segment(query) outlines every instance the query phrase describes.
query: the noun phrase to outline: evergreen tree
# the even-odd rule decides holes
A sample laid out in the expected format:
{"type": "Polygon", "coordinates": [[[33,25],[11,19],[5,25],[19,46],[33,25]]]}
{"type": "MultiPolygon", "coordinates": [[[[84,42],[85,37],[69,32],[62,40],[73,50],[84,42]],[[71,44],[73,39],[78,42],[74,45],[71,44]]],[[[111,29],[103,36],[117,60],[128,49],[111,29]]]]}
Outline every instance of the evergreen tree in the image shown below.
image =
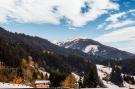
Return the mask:
{"type": "Polygon", "coordinates": [[[117,68],[113,68],[111,74],[111,81],[115,84],[121,87],[123,86],[123,79],[121,75],[120,69],[116,67],[117,68]]]}
{"type": "Polygon", "coordinates": [[[134,77],[131,77],[132,84],[135,84],[135,82],[134,77]]]}
{"type": "Polygon", "coordinates": [[[51,81],[51,87],[57,87],[61,86],[61,82],[64,81],[64,80],[66,76],[65,74],[61,72],[55,72],[57,71],[53,72],[50,72],[49,80],[51,81]]]}
{"type": "Polygon", "coordinates": [[[97,87],[97,83],[95,78],[97,77],[94,75],[94,71],[92,69],[89,73],[84,76],[83,87],[88,88],[93,88],[97,87]]]}

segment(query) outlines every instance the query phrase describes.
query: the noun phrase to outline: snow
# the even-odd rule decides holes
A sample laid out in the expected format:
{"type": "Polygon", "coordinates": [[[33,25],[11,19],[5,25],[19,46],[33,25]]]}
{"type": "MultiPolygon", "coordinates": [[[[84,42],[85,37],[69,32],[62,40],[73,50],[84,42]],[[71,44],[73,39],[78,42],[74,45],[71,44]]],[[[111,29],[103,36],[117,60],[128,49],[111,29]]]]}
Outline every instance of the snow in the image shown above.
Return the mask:
{"type": "Polygon", "coordinates": [[[35,83],[38,84],[46,83],[50,83],[50,81],[48,80],[36,80],[35,83]]]}
{"type": "Polygon", "coordinates": [[[4,83],[0,82],[0,88],[32,88],[32,87],[21,84],[16,84],[8,83],[4,83]]]}
{"type": "Polygon", "coordinates": [[[47,72],[40,69],[39,68],[39,71],[41,74],[42,72],[45,77],[46,73],[49,78],[50,74],[47,72]]]}
{"type": "Polygon", "coordinates": [[[106,50],[102,50],[104,51],[101,51],[101,53],[106,53],[106,50]]]}
{"type": "Polygon", "coordinates": [[[97,65],[97,67],[98,71],[102,70],[107,73],[110,74],[112,70],[112,68],[102,65],[97,65]]]}
{"type": "Polygon", "coordinates": [[[75,77],[76,81],[79,81],[80,77],[80,76],[73,72],[72,71],[72,75],[75,77]]]}
{"type": "MultiPolygon", "coordinates": [[[[109,81],[108,82],[104,80],[102,80],[105,76],[111,73],[112,69],[112,68],[105,66],[96,64],[98,65],[96,65],[97,67],[99,77],[107,88],[112,89],[127,89],[131,88],[135,89],[135,85],[128,84],[128,83],[124,81],[124,83],[123,81],[124,87],[120,87],[116,85],[109,81]]],[[[100,89],[102,89],[101,87],[100,89]]],[[[122,75],[123,75],[123,74],[122,73],[122,75]]]]}
{"type": "Polygon", "coordinates": [[[85,40],[89,38],[85,37],[73,37],[75,38],[70,38],[62,42],[65,42],[63,43],[70,42],[78,42],[80,39],[85,40]]]}
{"type": "Polygon", "coordinates": [[[94,54],[96,54],[94,53],[98,51],[98,45],[89,45],[82,51],[86,53],[87,53],[91,51],[93,55],[94,54]]]}
{"type": "Polygon", "coordinates": [[[49,41],[52,43],[57,45],[57,43],[61,42],[57,40],[52,40],[54,41],[49,41]]]}
{"type": "MultiPolygon", "coordinates": [[[[80,38],[76,37],[75,38],[71,38],[66,40],[61,41],[59,40],[50,41],[54,44],[60,46],[66,43],[68,43],[72,42],[73,44],[77,44],[81,38],[82,40],[89,39],[86,37],[78,37],[80,38]]],[[[69,48],[70,46],[69,47],[67,46],[66,48],[69,48]]]]}

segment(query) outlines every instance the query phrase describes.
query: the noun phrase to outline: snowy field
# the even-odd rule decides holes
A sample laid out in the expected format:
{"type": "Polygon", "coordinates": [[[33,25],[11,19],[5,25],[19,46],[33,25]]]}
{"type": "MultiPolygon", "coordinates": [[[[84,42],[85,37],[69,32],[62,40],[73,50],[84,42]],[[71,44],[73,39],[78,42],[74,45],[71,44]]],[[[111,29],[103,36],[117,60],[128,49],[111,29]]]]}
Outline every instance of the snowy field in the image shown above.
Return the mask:
{"type": "Polygon", "coordinates": [[[25,86],[27,85],[17,84],[5,83],[0,83],[0,88],[31,88],[33,87],[25,86]]]}
{"type": "MultiPolygon", "coordinates": [[[[101,79],[106,76],[106,75],[111,73],[112,70],[113,69],[102,65],[95,65],[97,66],[98,74],[101,80],[103,81],[104,85],[105,85],[110,89],[127,89],[132,88],[130,89],[135,89],[135,85],[132,85],[125,82],[126,81],[123,82],[124,86],[125,87],[120,87],[114,84],[109,81],[110,82],[107,82],[104,80],[101,79]]],[[[97,88],[100,89],[104,89],[102,88],[97,88]]],[[[135,78],[135,77],[134,76],[134,78],[135,78]]],[[[93,89],[94,89],[94,88],[93,87],[93,89]]]]}

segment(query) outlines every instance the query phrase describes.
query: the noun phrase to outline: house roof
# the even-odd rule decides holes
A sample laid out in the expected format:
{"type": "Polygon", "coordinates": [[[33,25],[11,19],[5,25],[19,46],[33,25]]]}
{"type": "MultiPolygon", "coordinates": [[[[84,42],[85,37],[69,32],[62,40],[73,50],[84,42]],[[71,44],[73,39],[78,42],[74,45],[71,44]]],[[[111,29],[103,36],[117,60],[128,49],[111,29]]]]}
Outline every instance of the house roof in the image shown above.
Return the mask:
{"type": "Polygon", "coordinates": [[[36,80],[35,83],[50,83],[50,80],[36,80]]]}

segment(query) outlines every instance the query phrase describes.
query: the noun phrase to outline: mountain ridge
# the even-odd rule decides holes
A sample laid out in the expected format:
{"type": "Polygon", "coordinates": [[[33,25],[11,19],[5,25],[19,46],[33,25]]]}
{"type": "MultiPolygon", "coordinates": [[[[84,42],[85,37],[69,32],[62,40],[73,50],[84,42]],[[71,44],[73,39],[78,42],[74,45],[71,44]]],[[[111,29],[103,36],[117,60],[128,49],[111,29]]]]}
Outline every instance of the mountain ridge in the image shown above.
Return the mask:
{"type": "Polygon", "coordinates": [[[55,44],[65,48],[75,49],[83,51],[83,52],[88,54],[90,55],[99,56],[106,59],[117,59],[121,60],[122,59],[126,59],[131,57],[131,58],[135,56],[135,54],[128,52],[120,50],[116,48],[104,45],[97,41],[91,40],[93,39],[87,39],[89,38],[85,39],[80,38],[76,39],[75,39],[67,41],[59,42],[55,43],[55,44]]]}

